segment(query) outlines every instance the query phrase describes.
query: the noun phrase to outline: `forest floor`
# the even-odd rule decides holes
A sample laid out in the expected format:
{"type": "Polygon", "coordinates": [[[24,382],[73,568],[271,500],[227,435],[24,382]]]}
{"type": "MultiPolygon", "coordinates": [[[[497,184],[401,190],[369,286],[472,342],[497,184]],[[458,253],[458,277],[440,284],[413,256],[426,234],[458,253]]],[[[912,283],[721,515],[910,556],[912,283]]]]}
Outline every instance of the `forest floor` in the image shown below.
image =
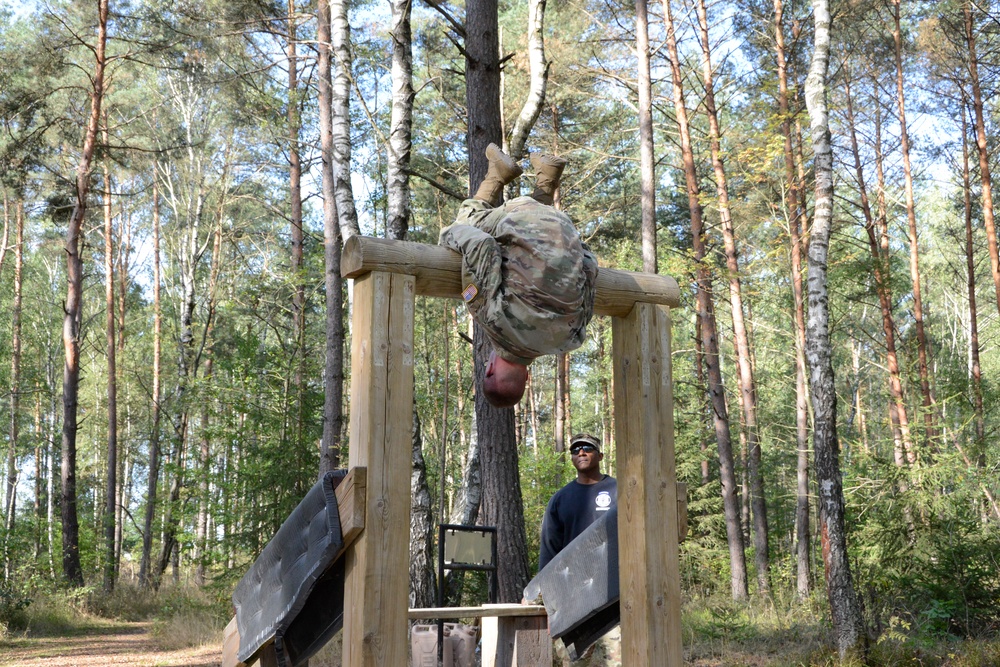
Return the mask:
{"type": "Polygon", "coordinates": [[[132,667],[218,667],[221,662],[221,643],[171,650],[164,648],[154,635],[151,622],[134,622],[108,621],[79,628],[67,635],[44,637],[8,637],[0,642],[0,667],[95,667],[109,665],[132,667]]]}

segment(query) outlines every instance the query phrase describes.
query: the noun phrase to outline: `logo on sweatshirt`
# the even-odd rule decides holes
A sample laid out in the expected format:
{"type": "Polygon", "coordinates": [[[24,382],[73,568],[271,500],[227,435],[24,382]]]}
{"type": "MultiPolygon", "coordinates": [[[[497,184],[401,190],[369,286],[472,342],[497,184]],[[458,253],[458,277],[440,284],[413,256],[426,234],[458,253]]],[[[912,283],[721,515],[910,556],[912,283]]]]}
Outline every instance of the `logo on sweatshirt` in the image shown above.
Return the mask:
{"type": "Polygon", "coordinates": [[[602,491],[597,494],[595,501],[596,503],[596,511],[609,511],[612,501],[612,499],[609,491],[602,491]]]}

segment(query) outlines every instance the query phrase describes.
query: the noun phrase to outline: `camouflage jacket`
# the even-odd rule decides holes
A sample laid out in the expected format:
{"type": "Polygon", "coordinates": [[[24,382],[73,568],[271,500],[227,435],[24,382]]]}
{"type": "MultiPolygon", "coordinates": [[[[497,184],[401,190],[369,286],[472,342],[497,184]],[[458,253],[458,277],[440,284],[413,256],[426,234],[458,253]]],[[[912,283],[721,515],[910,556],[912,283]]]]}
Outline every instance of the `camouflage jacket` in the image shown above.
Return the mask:
{"type": "Polygon", "coordinates": [[[490,338],[498,355],[510,361],[529,365],[535,357],[569,351],[582,345],[592,313],[598,264],[595,257],[581,240],[570,218],[559,211],[524,195],[496,208],[474,198],[465,201],[455,223],[441,231],[439,244],[459,251],[463,257],[463,296],[471,313],[490,338]]]}

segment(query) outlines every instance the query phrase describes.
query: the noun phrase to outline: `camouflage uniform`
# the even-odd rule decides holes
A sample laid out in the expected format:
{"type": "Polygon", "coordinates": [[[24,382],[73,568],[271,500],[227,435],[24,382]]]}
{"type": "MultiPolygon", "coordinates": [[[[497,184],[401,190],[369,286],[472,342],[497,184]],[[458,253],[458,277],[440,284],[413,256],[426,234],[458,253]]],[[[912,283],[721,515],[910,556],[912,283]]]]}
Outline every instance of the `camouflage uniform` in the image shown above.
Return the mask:
{"type": "Polygon", "coordinates": [[[568,215],[523,195],[496,208],[478,198],[464,201],[455,223],[441,231],[439,243],[462,253],[463,296],[471,313],[492,341],[497,355],[510,361],[526,365],[539,356],[570,351],[582,345],[593,310],[597,261],[583,242],[568,215]]]}
{"type": "Polygon", "coordinates": [[[570,660],[567,649],[561,640],[554,640],[553,667],[622,667],[621,656],[621,631],[620,626],[616,626],[599,639],[575,663],[570,660]]]}

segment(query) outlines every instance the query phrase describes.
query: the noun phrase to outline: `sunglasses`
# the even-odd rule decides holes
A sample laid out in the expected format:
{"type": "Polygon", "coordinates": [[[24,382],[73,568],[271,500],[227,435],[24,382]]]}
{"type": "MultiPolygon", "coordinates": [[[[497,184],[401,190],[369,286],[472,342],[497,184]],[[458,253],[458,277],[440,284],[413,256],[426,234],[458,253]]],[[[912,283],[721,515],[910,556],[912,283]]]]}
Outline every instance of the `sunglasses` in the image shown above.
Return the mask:
{"type": "Polygon", "coordinates": [[[581,452],[592,453],[598,451],[596,447],[592,445],[588,444],[582,444],[580,445],[575,445],[570,448],[571,454],[575,455],[581,452]]]}

